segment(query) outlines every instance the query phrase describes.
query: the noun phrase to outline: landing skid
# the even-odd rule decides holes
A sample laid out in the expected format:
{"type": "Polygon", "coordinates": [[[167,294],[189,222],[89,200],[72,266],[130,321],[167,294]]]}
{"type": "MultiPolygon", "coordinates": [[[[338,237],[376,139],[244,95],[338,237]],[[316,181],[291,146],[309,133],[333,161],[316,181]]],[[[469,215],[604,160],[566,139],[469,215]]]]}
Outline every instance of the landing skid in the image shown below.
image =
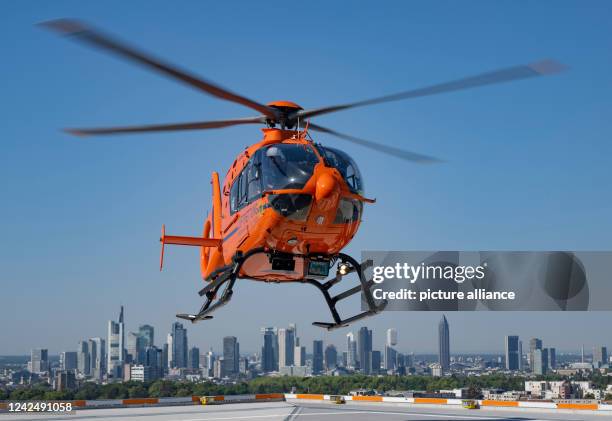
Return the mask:
{"type": "Polygon", "coordinates": [[[333,322],[313,322],[313,325],[327,329],[329,331],[339,328],[345,327],[354,322],[374,315],[384,310],[388,301],[384,301],[377,306],[371,292],[373,281],[367,281],[363,272],[367,267],[373,265],[371,260],[359,264],[355,259],[341,252],[338,256],[338,265],[344,265],[347,270],[342,274],[339,270],[334,278],[322,283],[312,279],[305,279],[303,282],[310,284],[318,288],[323,295],[332,315],[333,322]],[[363,293],[363,297],[368,308],[366,311],[345,319],[341,318],[336,308],[338,302],[360,292],[363,293]],[[341,281],[343,277],[355,272],[359,278],[359,285],[338,294],[332,297],[329,292],[330,288],[341,281]]]}
{"type": "MultiPolygon", "coordinates": [[[[360,265],[355,259],[345,254],[341,253],[337,255],[339,268],[342,264],[344,270],[337,273],[334,277],[323,283],[313,279],[307,278],[297,281],[315,286],[323,295],[332,315],[333,322],[314,322],[313,325],[332,330],[347,326],[351,323],[376,314],[384,310],[387,304],[386,300],[377,306],[370,290],[374,282],[366,280],[363,271],[367,266],[372,264],[371,260],[360,265]],[[341,318],[336,308],[337,302],[361,292],[369,309],[346,319],[341,318]],[[346,276],[354,272],[359,278],[359,285],[333,296],[328,291],[346,276]]],[[[234,257],[232,263],[215,271],[210,277],[210,283],[199,292],[199,296],[205,296],[205,301],[197,314],[177,314],[175,317],[194,322],[212,319],[211,313],[229,302],[233,294],[233,287],[243,265],[246,260],[255,254],[262,253],[268,253],[263,248],[257,248],[243,254],[238,252],[234,257]],[[227,285],[218,299],[217,296],[222,286],[227,285]]]]}
{"type": "Polygon", "coordinates": [[[229,302],[233,294],[233,287],[243,264],[248,258],[255,254],[264,252],[264,249],[258,248],[250,251],[244,254],[237,252],[233,259],[233,263],[217,270],[212,274],[210,283],[199,292],[199,296],[205,296],[205,301],[197,314],[177,314],[176,317],[193,322],[212,319],[211,313],[229,302]],[[217,295],[222,286],[227,283],[227,285],[217,300],[217,295]]]}

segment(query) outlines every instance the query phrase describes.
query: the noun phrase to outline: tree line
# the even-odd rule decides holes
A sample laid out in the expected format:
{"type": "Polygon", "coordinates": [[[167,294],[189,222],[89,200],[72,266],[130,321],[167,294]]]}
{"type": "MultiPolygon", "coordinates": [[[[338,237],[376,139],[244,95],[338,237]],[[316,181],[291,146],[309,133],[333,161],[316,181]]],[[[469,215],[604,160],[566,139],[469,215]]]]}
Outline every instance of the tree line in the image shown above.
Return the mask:
{"type": "Polygon", "coordinates": [[[41,383],[29,386],[23,386],[13,389],[0,389],[0,400],[70,400],[119,399],[149,397],[182,397],[189,396],[250,394],[259,393],[288,393],[292,391],[303,393],[347,394],[351,390],[362,388],[376,390],[380,392],[395,390],[414,390],[431,392],[440,390],[467,387],[472,391],[477,392],[484,388],[497,388],[507,390],[523,390],[525,378],[500,375],[493,375],[477,377],[453,376],[440,378],[428,376],[378,376],[350,375],[352,376],[280,377],[262,377],[230,384],[219,384],[207,381],[197,383],[186,381],[158,380],[148,383],[131,381],[122,383],[100,384],[84,381],[77,390],[55,391],[49,385],[41,383]]]}

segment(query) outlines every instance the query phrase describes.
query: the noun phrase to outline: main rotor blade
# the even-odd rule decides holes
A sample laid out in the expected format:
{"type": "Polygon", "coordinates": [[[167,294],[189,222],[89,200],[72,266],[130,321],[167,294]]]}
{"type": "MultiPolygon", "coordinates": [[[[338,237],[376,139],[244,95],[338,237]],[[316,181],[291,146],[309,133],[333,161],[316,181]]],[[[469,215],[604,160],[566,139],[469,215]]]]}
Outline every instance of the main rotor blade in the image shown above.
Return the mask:
{"type": "Polygon", "coordinates": [[[340,138],[365,147],[402,159],[413,162],[426,164],[429,163],[438,163],[443,161],[431,156],[424,155],[398,148],[378,143],[355,137],[350,135],[344,134],[322,126],[314,124],[310,122],[308,126],[312,130],[333,135],[340,138]]]}
{"type": "Polygon", "coordinates": [[[320,115],[358,107],[425,96],[473,88],[487,85],[534,77],[547,75],[557,73],[565,69],[565,66],[553,60],[545,60],[525,65],[521,65],[502,69],[435,85],[422,88],[350,103],[299,111],[291,116],[292,119],[301,118],[308,118],[320,115]]]}
{"type": "Polygon", "coordinates": [[[244,105],[261,113],[272,119],[277,119],[277,111],[272,108],[231,92],[217,85],[190,74],[186,71],[177,68],[152,57],[106,35],[92,29],[79,21],[67,19],[60,19],[41,23],[41,25],[63,34],[74,36],[78,40],[147,66],[218,98],[244,105]]]}
{"type": "Polygon", "coordinates": [[[249,124],[264,123],[266,118],[264,115],[259,117],[255,117],[240,119],[225,120],[202,122],[195,122],[172,124],[133,126],[112,127],[104,128],[73,128],[65,129],[66,132],[77,136],[104,135],[121,134],[147,132],[157,132],[176,131],[191,130],[212,129],[238,125],[249,124]]]}

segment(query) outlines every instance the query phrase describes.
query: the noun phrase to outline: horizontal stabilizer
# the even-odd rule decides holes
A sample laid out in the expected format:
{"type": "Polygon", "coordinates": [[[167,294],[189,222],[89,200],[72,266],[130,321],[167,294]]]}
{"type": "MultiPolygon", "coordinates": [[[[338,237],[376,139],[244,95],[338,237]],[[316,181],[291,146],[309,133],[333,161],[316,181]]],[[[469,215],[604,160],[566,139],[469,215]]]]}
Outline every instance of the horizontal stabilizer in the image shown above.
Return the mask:
{"type": "Polygon", "coordinates": [[[163,266],[164,250],[166,244],[175,245],[197,246],[202,247],[220,248],[222,244],[222,240],[220,239],[199,237],[177,236],[170,236],[165,234],[165,225],[162,225],[162,231],[160,241],[162,244],[160,262],[160,272],[163,266]]]}

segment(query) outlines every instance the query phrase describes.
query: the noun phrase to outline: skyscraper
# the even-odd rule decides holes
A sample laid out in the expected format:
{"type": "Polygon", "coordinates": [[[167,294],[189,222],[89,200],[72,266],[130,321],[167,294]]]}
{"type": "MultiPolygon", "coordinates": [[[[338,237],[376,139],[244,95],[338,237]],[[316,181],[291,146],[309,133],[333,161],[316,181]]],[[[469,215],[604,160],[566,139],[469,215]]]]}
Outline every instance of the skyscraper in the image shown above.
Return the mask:
{"type": "Polygon", "coordinates": [[[290,325],[290,327],[286,329],[278,329],[278,336],[279,358],[279,368],[287,366],[293,366],[294,364],[295,333],[295,329],[290,325]]]}
{"type": "Polygon", "coordinates": [[[327,370],[332,370],[336,368],[337,364],[337,351],[334,345],[330,344],[325,348],[324,356],[325,366],[327,370]]]}
{"type": "Polygon", "coordinates": [[[172,332],[169,336],[169,364],[171,368],[186,368],[188,361],[188,344],[187,331],[180,322],[175,322],[172,326],[172,332]],[[172,346],[170,347],[170,341],[172,346]]]}
{"type": "Polygon", "coordinates": [[[604,364],[608,364],[607,348],[604,346],[596,346],[593,350],[593,365],[596,367],[600,367],[604,364]]]}
{"type": "Polygon", "coordinates": [[[77,369],[82,375],[87,376],[90,374],[90,368],[91,364],[90,363],[89,346],[87,341],[79,341],[77,349],[77,369]]]}
{"type": "Polygon", "coordinates": [[[133,332],[129,332],[127,336],[127,362],[130,362],[134,364],[142,364],[144,357],[144,350],[146,347],[144,342],[144,338],[139,333],[133,332]]]}
{"type": "Polygon", "coordinates": [[[372,331],[365,326],[360,328],[358,335],[358,360],[360,369],[362,373],[367,374],[371,374],[371,367],[372,337],[372,331]]]}
{"type": "Polygon", "coordinates": [[[450,355],[449,332],[449,326],[447,320],[444,315],[442,319],[439,323],[438,330],[438,361],[441,367],[442,371],[447,371],[450,367],[450,355]]]}
{"type": "Polygon", "coordinates": [[[550,347],[548,349],[548,367],[551,371],[552,370],[556,369],[556,348],[550,347]]]}
{"type": "Polygon", "coordinates": [[[392,347],[397,345],[397,331],[395,328],[391,328],[387,330],[387,340],[386,344],[389,346],[393,346],[392,347]]]}
{"type": "Polygon", "coordinates": [[[540,351],[542,348],[542,340],[537,338],[531,338],[529,342],[529,359],[530,371],[535,372],[534,368],[535,368],[534,352],[539,349],[540,351]]]}
{"type": "Polygon", "coordinates": [[[78,363],[77,352],[72,352],[62,352],[60,355],[60,370],[67,371],[75,371],[78,367],[78,363]]]}
{"type": "Polygon", "coordinates": [[[506,370],[514,371],[519,370],[519,357],[520,359],[519,350],[519,336],[505,336],[505,358],[506,370]]]}
{"type": "Polygon", "coordinates": [[[41,373],[49,371],[48,349],[31,349],[31,369],[32,373],[41,373]]]}
{"type": "Polygon", "coordinates": [[[268,327],[266,328],[262,328],[261,330],[263,334],[263,343],[261,357],[261,368],[264,373],[272,372],[278,370],[278,362],[276,358],[276,353],[278,349],[278,342],[276,333],[276,329],[272,327],[268,327]]]}
{"type": "Polygon", "coordinates": [[[313,351],[312,374],[318,374],[322,373],[323,369],[323,363],[324,359],[323,352],[323,340],[313,340],[313,351]]]}
{"type": "Polygon", "coordinates": [[[171,332],[167,336],[166,345],[165,343],[166,359],[165,357],[166,364],[166,368],[169,369],[174,367],[173,362],[173,337],[171,332]]]}
{"type": "Polygon", "coordinates": [[[151,378],[155,379],[163,377],[164,370],[163,359],[163,351],[155,346],[150,346],[145,349],[145,354],[144,365],[150,367],[151,378]]]}
{"type": "Polygon", "coordinates": [[[223,338],[223,370],[224,376],[230,376],[235,375],[239,373],[239,345],[236,337],[232,336],[228,336],[223,338]]]}
{"type": "Polygon", "coordinates": [[[538,375],[542,375],[546,374],[548,366],[548,349],[535,348],[532,354],[533,365],[532,368],[533,373],[538,375]]]}
{"type": "Polygon", "coordinates": [[[207,371],[207,376],[210,377],[214,377],[215,362],[216,358],[211,348],[206,354],[205,360],[205,364],[207,371]]]}
{"type": "Polygon", "coordinates": [[[297,345],[295,346],[294,359],[294,366],[301,367],[306,365],[306,346],[297,345]]]}
{"type": "Polygon", "coordinates": [[[200,362],[200,351],[198,347],[193,347],[189,350],[188,367],[192,370],[199,370],[200,362]]]}
{"type": "Polygon", "coordinates": [[[396,351],[391,345],[387,344],[386,346],[385,344],[384,357],[384,366],[385,370],[393,370],[396,368],[397,364],[397,353],[396,351]]]}
{"type": "Polygon", "coordinates": [[[110,321],[108,322],[107,351],[107,370],[110,377],[121,378],[122,376],[122,371],[124,360],[125,348],[124,339],[124,313],[123,306],[121,306],[120,314],[118,322],[110,321]]]}
{"type": "Polygon", "coordinates": [[[143,339],[143,347],[145,348],[154,346],[154,327],[150,325],[146,324],[144,325],[139,326],[139,334],[143,339]]]}
{"type": "Polygon", "coordinates": [[[353,333],[349,332],[347,335],[347,367],[351,368],[355,368],[357,364],[357,357],[358,359],[357,350],[357,343],[353,333]]]}
{"type": "Polygon", "coordinates": [[[373,375],[379,374],[381,366],[381,353],[382,352],[373,350],[371,353],[371,374],[375,374],[373,375]]]}
{"type": "Polygon", "coordinates": [[[90,366],[89,375],[98,380],[102,380],[106,371],[106,345],[104,339],[98,337],[94,338],[90,338],[88,342],[89,350],[89,356],[90,366]]]}

